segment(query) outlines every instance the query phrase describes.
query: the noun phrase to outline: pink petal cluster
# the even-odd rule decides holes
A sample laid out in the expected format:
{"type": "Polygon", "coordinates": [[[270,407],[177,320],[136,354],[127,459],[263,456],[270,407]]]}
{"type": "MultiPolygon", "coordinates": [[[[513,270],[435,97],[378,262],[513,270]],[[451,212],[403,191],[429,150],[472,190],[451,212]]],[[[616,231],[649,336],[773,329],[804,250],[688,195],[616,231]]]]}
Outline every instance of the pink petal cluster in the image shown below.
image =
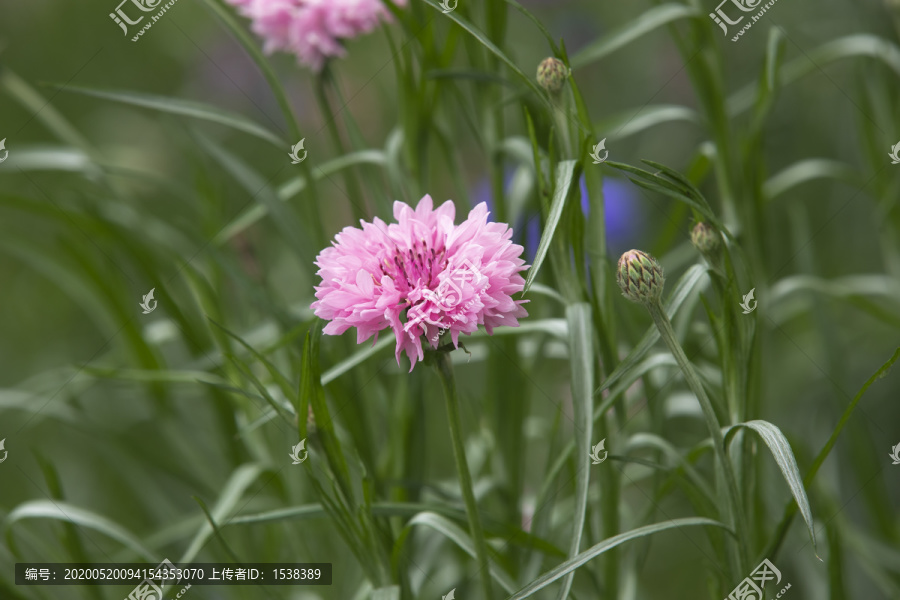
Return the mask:
{"type": "Polygon", "coordinates": [[[371,223],[361,221],[362,230],[348,226],[337,234],[331,247],[324,249],[316,260],[322,282],[316,289],[316,300],[311,306],[317,317],[330,321],[323,330],[325,334],[339,335],[351,327],[357,327],[357,343],[363,342],[387,327],[392,329],[397,341],[395,355],[399,365],[401,352],[405,352],[411,362],[410,372],[417,361],[423,359],[423,341],[432,348],[438,348],[440,336],[447,330],[456,348],[461,333],[473,334],[481,324],[490,335],[497,326],[518,326],[518,319],[527,316],[522,300],[513,300],[511,296],[524,289],[524,280],[519,272],[528,268],[520,257],[524,248],[511,242],[512,230],[507,224],[487,222],[488,210],[485,202],[476,206],[461,225],[454,225],[455,205],[449,200],[434,210],[431,196],[425,195],[414,209],[401,202],[394,202],[394,217],[398,223],[388,224],[377,218],[371,223]]]}
{"type": "MultiPolygon", "coordinates": [[[[252,21],[251,29],[264,40],[264,52],[282,51],[294,53],[300,62],[316,71],[320,71],[327,57],[346,55],[341,40],[352,38],[375,29],[381,20],[390,21],[390,14],[382,0],[225,0],[238,8],[240,13],[252,21]]],[[[393,0],[397,6],[406,6],[406,0],[393,0]]]]}

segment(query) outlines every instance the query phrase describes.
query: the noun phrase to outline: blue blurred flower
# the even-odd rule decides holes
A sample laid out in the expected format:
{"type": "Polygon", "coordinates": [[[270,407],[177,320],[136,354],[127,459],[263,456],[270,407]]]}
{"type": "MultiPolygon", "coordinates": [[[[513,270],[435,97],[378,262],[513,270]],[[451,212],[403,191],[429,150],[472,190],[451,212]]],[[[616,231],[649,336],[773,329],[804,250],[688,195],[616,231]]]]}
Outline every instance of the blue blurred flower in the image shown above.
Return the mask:
{"type": "MultiPolygon", "coordinates": [[[[634,244],[634,234],[638,233],[638,226],[642,220],[638,216],[637,198],[631,184],[624,180],[606,177],[603,182],[604,208],[607,242],[607,247],[611,255],[619,254],[634,244]]],[[[535,256],[542,232],[540,214],[531,212],[519,217],[512,225],[514,231],[513,240],[525,246],[525,258],[531,264],[535,256]]],[[[471,203],[473,207],[482,202],[486,202],[491,213],[489,220],[494,221],[494,200],[489,179],[485,177],[478,181],[471,193],[471,203]]],[[[589,215],[590,207],[585,178],[582,176],[579,182],[581,194],[581,208],[585,216],[589,215]]],[[[508,192],[514,171],[510,167],[504,170],[504,191],[508,192]]]]}
{"type": "MultiPolygon", "coordinates": [[[[603,180],[604,213],[608,248],[616,250],[629,244],[633,234],[637,232],[637,226],[641,220],[637,216],[637,209],[636,198],[631,184],[622,180],[608,177],[603,180]]],[[[588,193],[584,176],[580,177],[581,205],[583,213],[588,217],[590,209],[588,193]]]]}

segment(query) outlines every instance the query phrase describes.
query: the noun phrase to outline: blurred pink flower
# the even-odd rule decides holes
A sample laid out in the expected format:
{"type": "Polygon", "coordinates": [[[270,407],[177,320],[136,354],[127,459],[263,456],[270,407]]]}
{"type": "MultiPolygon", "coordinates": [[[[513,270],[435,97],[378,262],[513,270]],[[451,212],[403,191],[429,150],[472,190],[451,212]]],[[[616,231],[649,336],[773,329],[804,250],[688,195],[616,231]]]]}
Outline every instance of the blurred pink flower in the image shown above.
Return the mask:
{"type": "MultiPolygon", "coordinates": [[[[241,14],[252,21],[251,29],[264,40],[264,52],[282,51],[294,53],[300,62],[317,71],[321,70],[327,57],[342,56],[346,53],[341,41],[375,30],[381,20],[390,21],[390,14],[381,0],[225,0],[236,7],[241,14]]],[[[406,6],[406,0],[395,0],[397,6],[406,6]]]]}
{"type": "Polygon", "coordinates": [[[430,348],[437,348],[439,335],[449,329],[453,345],[458,348],[459,333],[472,334],[481,323],[490,335],[496,326],[518,326],[518,319],[527,316],[522,300],[513,300],[511,295],[524,290],[524,281],[519,272],[527,268],[520,256],[524,248],[511,242],[512,231],[507,224],[487,222],[488,210],[485,203],[478,204],[460,225],[454,225],[455,205],[448,200],[435,210],[430,196],[425,195],[414,210],[402,202],[394,202],[394,217],[399,223],[386,224],[376,217],[373,223],[361,222],[362,230],[348,226],[337,234],[331,247],[324,249],[316,259],[322,283],[316,289],[317,300],[311,306],[317,317],[330,321],[323,330],[325,334],[339,335],[351,327],[357,327],[357,343],[363,342],[383,329],[390,326],[397,339],[395,355],[399,365],[401,352],[405,351],[413,368],[417,360],[423,360],[422,335],[430,348]]]}

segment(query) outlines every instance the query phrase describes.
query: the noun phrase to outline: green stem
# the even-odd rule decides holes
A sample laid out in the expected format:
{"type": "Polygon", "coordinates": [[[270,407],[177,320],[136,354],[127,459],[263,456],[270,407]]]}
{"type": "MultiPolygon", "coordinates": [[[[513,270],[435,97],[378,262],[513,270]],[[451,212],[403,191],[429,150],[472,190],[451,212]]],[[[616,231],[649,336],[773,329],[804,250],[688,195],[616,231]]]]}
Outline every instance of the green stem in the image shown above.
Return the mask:
{"type": "Polygon", "coordinates": [[[679,366],[687,383],[698,399],[709,428],[715,454],[721,467],[725,480],[725,487],[731,507],[732,524],[737,538],[737,553],[733,560],[738,573],[742,573],[746,563],[746,545],[749,539],[733,467],[725,451],[725,444],[720,425],[712,404],[697,374],[677,340],[670,321],[658,300],[656,300],[646,305],[662,337],[679,366]]]}
{"type": "MultiPolygon", "coordinates": [[[[334,145],[340,155],[345,155],[346,151],[336,122],[339,111],[332,112],[331,103],[327,95],[326,86],[330,85],[337,88],[327,67],[317,79],[314,88],[321,115],[334,145]]],[[[352,211],[355,219],[362,219],[366,217],[365,211],[358,203],[364,201],[361,189],[352,168],[347,168],[343,173],[346,188],[352,211]]]]}
{"type": "Polygon", "coordinates": [[[556,94],[550,94],[551,103],[553,107],[553,120],[559,134],[561,142],[561,147],[560,156],[564,158],[577,158],[577,149],[573,146],[570,133],[570,125],[566,114],[567,98],[561,93],[556,94]]]}
{"type": "Polygon", "coordinates": [[[460,422],[458,398],[451,360],[448,352],[435,352],[435,368],[440,377],[445,397],[450,434],[461,488],[463,496],[471,534],[475,545],[476,557],[479,564],[479,574],[485,600],[492,600],[492,596],[487,548],[474,494],[472,480],[465,455],[460,422]]]}

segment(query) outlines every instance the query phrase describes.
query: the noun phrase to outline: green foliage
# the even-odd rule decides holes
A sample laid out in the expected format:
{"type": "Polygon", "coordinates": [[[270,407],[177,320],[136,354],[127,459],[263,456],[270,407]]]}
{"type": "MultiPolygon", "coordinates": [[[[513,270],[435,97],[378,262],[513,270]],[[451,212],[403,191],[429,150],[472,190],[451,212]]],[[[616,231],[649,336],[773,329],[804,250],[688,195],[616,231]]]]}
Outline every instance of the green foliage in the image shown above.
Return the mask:
{"type": "MultiPolygon", "coordinates": [[[[335,582],[330,588],[193,587],[184,597],[413,600],[454,594],[461,600],[556,598],[724,598],[765,557],[778,566],[794,598],[900,598],[900,533],[889,449],[900,442],[894,363],[900,358],[900,188],[887,153],[900,135],[900,11],[891,5],[837,3],[822,14],[783,0],[734,44],[709,17],[713,2],[555,3],[462,0],[448,13],[437,0],[389,3],[394,22],[346,44],[346,56],[315,74],[262,49],[262,42],[228,2],[181,3],[134,44],[104,18],[111,5],[50,2],[48,10],[10,7],[0,51],[0,134],[10,155],[0,166],[0,274],[6,286],[0,341],[0,431],[9,458],[0,463],[0,566],[21,562],[332,562],[335,582]],[[463,336],[464,349],[430,355],[410,373],[390,331],[358,347],[354,330],[331,337],[311,309],[319,277],[315,257],[342,229],[376,217],[390,222],[393,200],[414,203],[424,194],[455,201],[458,222],[475,202],[489,201],[493,220],[509,222],[529,264],[522,294],[529,315],[519,325],[463,336]],[[629,247],[656,255],[667,275],[661,306],[648,311],[616,293],[615,261],[629,247]],[[688,235],[698,220],[723,233],[721,251],[701,258],[688,235]],[[561,87],[551,95],[536,83],[537,64],[550,56],[559,69],[561,87]],[[153,287],[159,308],[144,315],[137,302],[153,287]],[[292,165],[286,155],[303,138],[309,158],[292,165]],[[604,138],[611,159],[595,165],[589,153],[604,138]],[[603,439],[609,457],[594,465],[590,449],[603,439]],[[302,440],[309,455],[298,465],[287,454],[302,440]],[[753,288],[758,307],[746,314],[739,303],[753,288]]],[[[2,568],[0,599],[102,600],[127,596],[125,587],[16,587],[10,569],[2,568]]]]}

